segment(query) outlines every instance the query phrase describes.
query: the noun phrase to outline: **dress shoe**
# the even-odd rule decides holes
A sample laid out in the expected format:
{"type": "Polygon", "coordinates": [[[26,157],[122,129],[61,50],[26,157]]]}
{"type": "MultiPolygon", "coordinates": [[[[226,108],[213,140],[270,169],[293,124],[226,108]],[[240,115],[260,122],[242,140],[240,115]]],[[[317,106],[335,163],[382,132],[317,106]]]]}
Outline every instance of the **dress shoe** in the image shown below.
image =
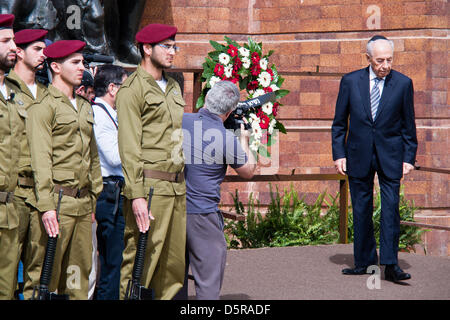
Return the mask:
{"type": "Polygon", "coordinates": [[[385,280],[394,282],[398,282],[403,280],[407,280],[411,278],[411,274],[403,272],[403,270],[397,265],[386,265],[385,270],[385,280]]]}
{"type": "Polygon", "coordinates": [[[367,273],[367,267],[357,267],[353,268],[346,268],[342,270],[342,273],[345,275],[362,275],[367,273]]]}

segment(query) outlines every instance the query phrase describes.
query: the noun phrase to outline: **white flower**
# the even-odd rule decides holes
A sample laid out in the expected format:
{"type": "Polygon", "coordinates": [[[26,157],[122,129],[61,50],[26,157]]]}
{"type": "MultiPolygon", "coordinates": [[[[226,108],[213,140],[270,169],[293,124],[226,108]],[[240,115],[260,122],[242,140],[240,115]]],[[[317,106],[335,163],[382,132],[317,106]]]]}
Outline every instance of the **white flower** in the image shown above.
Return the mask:
{"type": "Polygon", "coordinates": [[[255,90],[255,91],[252,97],[252,98],[256,98],[257,97],[265,94],[264,90],[262,89],[259,89],[255,90]]]}
{"type": "Polygon", "coordinates": [[[272,134],[277,121],[274,119],[272,119],[269,124],[268,131],[269,134],[272,134]]]}
{"type": "Polygon", "coordinates": [[[248,57],[250,55],[250,51],[244,47],[240,47],[238,50],[242,57],[248,57]]]}
{"type": "Polygon", "coordinates": [[[252,134],[251,134],[255,139],[259,140],[262,136],[262,130],[258,122],[254,121],[252,123],[252,134]]]}
{"type": "Polygon", "coordinates": [[[267,72],[261,72],[257,79],[260,85],[264,87],[269,87],[271,80],[271,75],[267,72]]]}
{"type": "Polygon", "coordinates": [[[266,58],[264,58],[260,60],[260,65],[261,69],[266,70],[268,65],[268,62],[266,58]]]}
{"type": "Polygon", "coordinates": [[[216,83],[221,81],[221,79],[220,78],[216,76],[212,76],[209,82],[209,83],[211,87],[212,88],[216,83]]]}
{"type": "Polygon", "coordinates": [[[251,113],[249,115],[249,123],[251,123],[255,121],[258,123],[260,122],[260,119],[255,115],[257,114],[251,113]]]}
{"type": "Polygon", "coordinates": [[[231,65],[227,65],[224,69],[224,73],[227,78],[231,78],[232,76],[233,66],[231,65]]]}
{"type": "Polygon", "coordinates": [[[254,139],[250,145],[251,146],[249,146],[252,151],[257,152],[259,148],[260,144],[261,144],[259,139],[254,139]]]}
{"type": "Polygon", "coordinates": [[[251,64],[251,62],[249,58],[245,57],[241,59],[241,61],[243,65],[243,66],[245,69],[249,69],[251,64]]]}
{"type": "Polygon", "coordinates": [[[223,65],[224,65],[224,66],[229,64],[230,60],[230,56],[228,54],[222,53],[221,53],[218,58],[219,58],[219,62],[223,65]]]}
{"type": "Polygon", "coordinates": [[[273,84],[271,86],[270,84],[270,89],[271,87],[272,91],[276,91],[280,89],[277,85],[273,84]]]}
{"type": "Polygon", "coordinates": [[[272,114],[273,103],[269,101],[269,102],[266,103],[262,105],[262,111],[268,115],[272,114]]]}

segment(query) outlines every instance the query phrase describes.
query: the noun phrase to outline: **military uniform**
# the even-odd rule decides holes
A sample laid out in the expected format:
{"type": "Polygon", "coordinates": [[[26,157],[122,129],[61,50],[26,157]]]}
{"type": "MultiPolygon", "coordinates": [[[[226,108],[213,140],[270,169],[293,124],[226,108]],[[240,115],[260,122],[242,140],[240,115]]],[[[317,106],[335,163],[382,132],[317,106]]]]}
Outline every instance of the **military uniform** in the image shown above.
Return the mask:
{"type": "Polygon", "coordinates": [[[171,299],[182,288],[184,273],[186,219],[185,204],[185,194],[186,190],[183,172],[184,165],[182,151],[181,126],[185,103],[178,83],[172,78],[165,76],[168,82],[164,93],[152,76],[139,65],[137,69],[122,85],[116,99],[119,126],[118,137],[119,149],[125,181],[124,194],[126,198],[124,203],[125,231],[124,239],[125,243],[121,273],[121,297],[123,299],[128,281],[131,277],[139,234],[139,230],[131,206],[132,199],[146,198],[150,187],[155,187],[150,210],[155,219],[151,221],[142,282],[154,290],[156,299],[171,299]]]}
{"type": "Polygon", "coordinates": [[[5,83],[7,90],[7,95],[6,99],[0,92],[0,258],[0,299],[12,299],[14,295],[18,259],[17,258],[18,242],[19,218],[13,202],[15,188],[17,184],[19,153],[20,151],[19,146],[20,136],[23,131],[23,124],[18,113],[18,109],[15,105],[16,101],[16,93],[19,92],[19,88],[6,78],[5,83]]]}
{"type": "MultiPolygon", "coordinates": [[[[14,196],[14,204],[19,217],[18,259],[22,258],[24,274],[24,298],[28,300],[31,298],[33,287],[39,284],[40,270],[42,262],[37,258],[43,256],[45,249],[38,242],[41,237],[41,231],[39,225],[40,216],[35,208],[34,181],[31,166],[31,157],[25,130],[22,130],[20,141],[20,155],[18,163],[18,181],[14,196]]],[[[31,104],[35,103],[35,98],[27,86],[13,70],[8,74],[8,79],[16,84],[19,89],[15,98],[17,107],[23,127],[25,129],[25,123],[27,116],[27,111],[31,104]]],[[[47,88],[43,85],[37,82],[37,92],[36,99],[41,99],[46,93],[47,88]]]]}
{"type": "MultiPolygon", "coordinates": [[[[80,96],[76,97],[77,110],[73,106],[68,97],[55,87],[50,84],[47,94],[41,100],[30,107],[26,128],[32,157],[32,166],[35,180],[36,206],[41,213],[56,209],[58,192],[61,188],[65,192],[61,202],[59,226],[60,230],[54,264],[50,290],[58,289],[58,293],[68,294],[70,299],[87,299],[88,289],[88,279],[91,267],[92,238],[91,213],[95,211],[96,199],[102,189],[102,180],[96,143],[93,131],[94,120],[91,106],[88,101],[80,96]]],[[[43,225],[40,221],[42,231],[44,235],[40,240],[40,245],[45,247],[47,236],[43,225]]]]}

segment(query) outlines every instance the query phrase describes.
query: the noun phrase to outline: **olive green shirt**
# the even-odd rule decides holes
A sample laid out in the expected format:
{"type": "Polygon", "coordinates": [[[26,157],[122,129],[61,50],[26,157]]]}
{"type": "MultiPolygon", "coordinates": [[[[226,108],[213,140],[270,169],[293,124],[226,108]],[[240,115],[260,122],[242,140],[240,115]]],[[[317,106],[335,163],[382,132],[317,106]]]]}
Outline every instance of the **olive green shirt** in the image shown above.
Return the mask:
{"type": "MultiPolygon", "coordinates": [[[[116,97],[116,103],[118,114],[118,141],[119,149],[125,181],[124,194],[128,199],[146,197],[148,191],[144,187],[144,169],[151,169],[171,173],[181,172],[184,168],[184,163],[182,147],[182,119],[185,104],[179,84],[172,78],[165,75],[168,82],[164,93],[152,76],[139,65],[137,70],[123,83],[116,97]]],[[[186,191],[185,182],[172,182],[156,179],[149,179],[154,188],[154,194],[161,195],[184,195],[186,191]]]]}
{"type": "MultiPolygon", "coordinates": [[[[8,97],[4,97],[0,92],[0,192],[14,192],[17,183],[19,154],[19,145],[20,136],[23,130],[23,125],[18,113],[18,109],[16,105],[16,94],[20,91],[17,86],[6,78],[5,81],[8,97]]],[[[5,228],[12,229],[18,227],[18,216],[15,210],[13,202],[7,203],[0,203],[0,228],[5,228]]]]}
{"type": "MultiPolygon", "coordinates": [[[[47,87],[36,81],[37,86],[36,99],[35,98],[25,83],[17,74],[14,70],[11,70],[8,76],[8,79],[15,83],[19,88],[19,92],[17,93],[15,98],[18,111],[22,121],[24,130],[21,135],[20,144],[20,156],[18,164],[18,173],[19,177],[25,177],[32,178],[33,176],[31,165],[31,157],[25,128],[25,124],[27,116],[27,111],[29,108],[35,101],[37,99],[41,99],[46,93],[47,87]]],[[[18,186],[15,191],[15,195],[25,198],[30,204],[35,205],[35,198],[33,188],[23,188],[18,186]]]]}
{"type": "Polygon", "coordinates": [[[57,195],[54,191],[55,184],[76,189],[89,188],[89,196],[78,198],[74,198],[70,196],[64,196],[61,205],[61,213],[78,216],[95,212],[96,200],[103,187],[98,154],[93,129],[94,120],[91,105],[86,99],[76,95],[77,110],[73,106],[68,97],[55,87],[50,84],[46,94],[29,108],[26,128],[31,154],[31,163],[35,181],[35,189],[38,211],[43,212],[56,209],[57,195]]]}

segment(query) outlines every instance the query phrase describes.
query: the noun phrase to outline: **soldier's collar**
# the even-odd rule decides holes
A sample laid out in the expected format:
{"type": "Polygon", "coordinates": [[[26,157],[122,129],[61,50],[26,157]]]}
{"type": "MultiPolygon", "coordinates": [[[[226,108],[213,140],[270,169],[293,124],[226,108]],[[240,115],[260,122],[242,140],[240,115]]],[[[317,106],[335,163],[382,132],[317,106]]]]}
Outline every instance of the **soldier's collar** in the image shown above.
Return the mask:
{"type": "Polygon", "coordinates": [[[53,86],[53,84],[49,84],[48,89],[48,91],[52,96],[57,97],[63,97],[64,95],[60,90],[53,86]]]}
{"type": "MultiPolygon", "coordinates": [[[[19,88],[22,92],[30,97],[34,100],[34,97],[30,90],[26,84],[20,77],[12,68],[7,77],[7,78],[15,83],[19,88]]],[[[37,82],[36,83],[38,86],[37,82]]]]}

